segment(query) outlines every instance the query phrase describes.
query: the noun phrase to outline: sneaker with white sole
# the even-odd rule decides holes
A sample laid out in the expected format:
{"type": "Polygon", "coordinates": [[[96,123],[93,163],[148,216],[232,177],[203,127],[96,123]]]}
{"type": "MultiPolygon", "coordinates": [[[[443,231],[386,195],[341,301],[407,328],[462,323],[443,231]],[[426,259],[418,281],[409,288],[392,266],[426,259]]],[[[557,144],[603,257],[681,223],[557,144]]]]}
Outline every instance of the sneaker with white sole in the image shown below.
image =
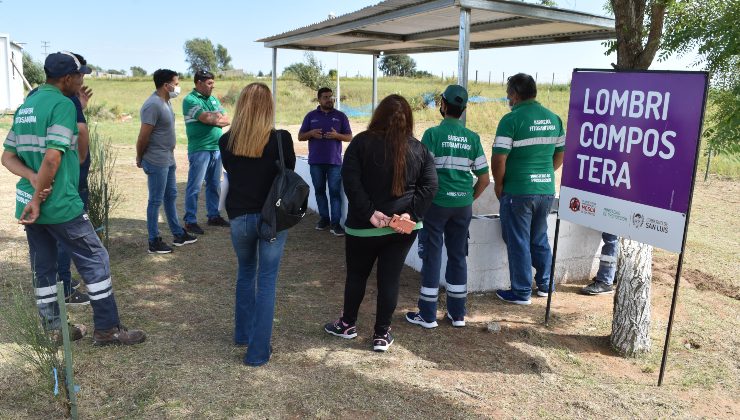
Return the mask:
{"type": "Polygon", "coordinates": [[[386,333],[382,335],[374,333],[373,338],[373,350],[377,352],[384,352],[388,350],[388,349],[394,341],[389,329],[386,333]]]}
{"type": "Polygon", "coordinates": [[[599,281],[595,281],[581,289],[581,293],[588,295],[595,295],[610,294],[614,293],[613,286],[599,281]]]}
{"type": "Polygon", "coordinates": [[[436,320],[428,321],[424,320],[421,316],[419,312],[406,312],[406,320],[411,323],[415,324],[427,329],[431,329],[435,328],[439,325],[436,320]]]}
{"type": "Polygon", "coordinates": [[[195,236],[191,235],[186,231],[183,231],[183,234],[174,236],[173,243],[174,246],[178,246],[179,247],[187,244],[191,244],[197,241],[197,239],[195,236]]]}
{"type": "Polygon", "coordinates": [[[451,313],[447,312],[446,316],[450,321],[453,327],[465,327],[466,323],[465,322],[464,317],[457,317],[453,318],[450,314],[451,313]]]}
{"type": "Polygon", "coordinates": [[[495,293],[498,298],[508,303],[520,305],[530,305],[532,301],[528,298],[523,298],[517,295],[510,290],[497,290],[495,293]]]}
{"type": "Polygon", "coordinates": [[[153,254],[153,253],[160,254],[166,254],[172,252],[172,248],[163,242],[161,237],[157,237],[154,241],[149,241],[148,253],[153,254]]]}
{"type": "Polygon", "coordinates": [[[357,330],[355,325],[351,325],[346,323],[340,318],[335,321],[325,324],[324,329],[326,332],[332,335],[347,339],[354,339],[357,335],[357,330]]]}
{"type": "Polygon", "coordinates": [[[72,294],[65,298],[65,303],[70,306],[82,306],[90,304],[90,299],[88,295],[78,290],[73,290],[72,294]]]}

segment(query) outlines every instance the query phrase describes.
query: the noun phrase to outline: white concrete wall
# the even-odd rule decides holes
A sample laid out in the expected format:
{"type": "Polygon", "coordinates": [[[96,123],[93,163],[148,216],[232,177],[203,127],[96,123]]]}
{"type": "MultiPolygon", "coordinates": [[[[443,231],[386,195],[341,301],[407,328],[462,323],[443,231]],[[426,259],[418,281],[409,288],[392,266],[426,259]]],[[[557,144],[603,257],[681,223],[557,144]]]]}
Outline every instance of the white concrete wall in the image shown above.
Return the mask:
{"type": "MultiPolygon", "coordinates": [[[[473,292],[506,289],[510,287],[506,247],[501,236],[501,225],[498,216],[499,204],[490,186],[473,205],[473,213],[478,215],[471,220],[468,265],[468,291],[473,292]]],[[[601,233],[597,231],[561,220],[555,272],[555,282],[560,283],[589,279],[598,268],[598,260],[601,244],[601,233]]],[[[416,241],[406,259],[406,264],[419,272],[423,263],[418,256],[418,249],[416,241]]],[[[310,168],[305,157],[297,157],[296,170],[311,186],[310,168]]],[[[556,217],[555,213],[548,217],[548,232],[551,247],[553,245],[556,217]]],[[[440,279],[443,284],[447,253],[443,250],[440,279]]],[[[312,190],[308,207],[317,212],[315,197],[312,190]]],[[[346,216],[346,197],[343,192],[344,211],[346,216]]],[[[557,203],[553,203],[553,208],[557,210],[557,203]]]]}
{"type": "Polygon", "coordinates": [[[14,112],[18,106],[22,104],[24,97],[24,89],[22,77],[22,50],[18,45],[11,42],[9,35],[0,33],[0,113],[7,112],[14,112]],[[12,58],[20,70],[14,68],[11,62],[12,58]]]}

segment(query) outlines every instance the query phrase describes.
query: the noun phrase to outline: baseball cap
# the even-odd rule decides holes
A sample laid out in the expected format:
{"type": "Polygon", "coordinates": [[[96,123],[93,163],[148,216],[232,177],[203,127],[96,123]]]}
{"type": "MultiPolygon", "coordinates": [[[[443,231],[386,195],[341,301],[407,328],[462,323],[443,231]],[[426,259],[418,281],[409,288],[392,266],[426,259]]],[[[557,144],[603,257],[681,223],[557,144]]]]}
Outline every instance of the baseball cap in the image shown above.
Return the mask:
{"type": "Polygon", "coordinates": [[[442,94],[442,97],[450,104],[461,108],[465,108],[468,100],[468,94],[465,88],[459,85],[449,85],[442,94]]]}
{"type": "Polygon", "coordinates": [[[47,77],[56,78],[62,77],[72,73],[91,74],[91,69],[85,65],[82,65],[73,53],[65,51],[49,54],[45,60],[44,69],[47,77]]]}

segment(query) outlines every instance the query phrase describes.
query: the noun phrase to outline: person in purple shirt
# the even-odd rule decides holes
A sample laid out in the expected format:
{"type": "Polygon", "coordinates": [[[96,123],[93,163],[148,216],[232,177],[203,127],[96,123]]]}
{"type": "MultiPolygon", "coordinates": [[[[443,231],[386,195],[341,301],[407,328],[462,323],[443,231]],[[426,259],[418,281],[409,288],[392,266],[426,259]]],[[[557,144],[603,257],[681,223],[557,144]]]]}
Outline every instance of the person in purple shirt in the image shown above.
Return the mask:
{"type": "Polygon", "coordinates": [[[317,205],[319,209],[320,219],[316,226],[316,230],[325,230],[329,228],[331,233],[337,236],[344,236],[344,230],[340,223],[342,216],[341,178],[342,152],[341,142],[349,142],[353,137],[347,116],[334,108],[334,102],[333,91],[329,88],[324,87],[319,89],[317,94],[319,106],[305,116],[298,135],[299,141],[308,141],[309,154],[308,159],[317,205]],[[327,182],[329,191],[329,199],[327,202],[326,191],[327,182]],[[331,204],[331,213],[328,209],[331,204]]]}

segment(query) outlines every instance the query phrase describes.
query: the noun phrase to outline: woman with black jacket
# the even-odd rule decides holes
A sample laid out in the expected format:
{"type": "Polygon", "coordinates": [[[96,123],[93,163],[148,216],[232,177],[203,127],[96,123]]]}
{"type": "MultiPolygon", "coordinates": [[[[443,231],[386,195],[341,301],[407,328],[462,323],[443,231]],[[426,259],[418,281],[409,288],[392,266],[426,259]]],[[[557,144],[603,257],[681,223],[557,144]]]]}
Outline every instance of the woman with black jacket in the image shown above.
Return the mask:
{"type": "Polygon", "coordinates": [[[261,83],[251,83],[243,89],[237,102],[231,130],[221,137],[219,144],[223,165],[229,175],[229,187],[225,205],[231,226],[231,238],[238,262],[236,288],[234,338],[235,344],[248,346],[244,359],[246,365],[259,366],[268,362],[272,352],[271,341],[276,295],[276,280],[287,234],[287,230],[278,233],[276,240],[271,242],[258,238],[257,231],[261,217],[261,210],[278,170],[275,162],[279,159],[278,138],[282,143],[285,167],[294,170],[296,160],[291,136],[286,130],[280,130],[280,138],[273,128],[274,118],[272,97],[268,87],[261,83]]]}
{"type": "Polygon", "coordinates": [[[343,185],[348,201],[348,211],[345,224],[346,233],[345,246],[347,271],[343,315],[337,320],[325,325],[325,332],[348,340],[357,336],[356,322],[360,305],[363,299],[368,277],[376,260],[378,290],[376,319],[373,338],[373,350],[386,351],[393,341],[390,331],[391,319],[397,303],[400,273],[407,255],[415,239],[423,217],[437,191],[437,178],[433,157],[424,145],[413,137],[413,115],[408,103],[401,95],[390,95],[381,101],[373,115],[367,130],[355,136],[345,151],[342,173],[343,185]],[[400,227],[391,228],[389,224],[394,214],[417,223],[411,233],[404,233],[400,227]]]}

